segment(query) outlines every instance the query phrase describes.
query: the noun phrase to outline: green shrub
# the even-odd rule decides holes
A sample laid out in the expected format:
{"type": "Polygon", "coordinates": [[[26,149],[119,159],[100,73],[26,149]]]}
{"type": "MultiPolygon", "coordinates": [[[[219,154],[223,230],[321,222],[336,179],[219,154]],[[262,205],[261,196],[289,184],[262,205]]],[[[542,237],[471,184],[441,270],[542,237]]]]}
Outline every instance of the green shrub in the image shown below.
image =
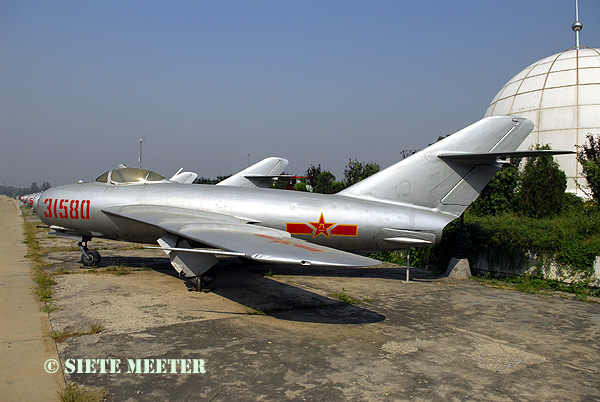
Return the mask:
{"type": "Polygon", "coordinates": [[[470,209],[471,212],[481,216],[486,215],[498,215],[510,212],[514,206],[515,191],[519,180],[519,169],[520,159],[514,161],[509,165],[502,168],[496,174],[484,189],[479,197],[473,204],[470,209]]]}
{"type": "MultiPolygon", "coordinates": [[[[518,189],[515,199],[515,211],[523,216],[536,218],[551,217],[559,215],[562,211],[565,205],[565,192],[567,184],[566,176],[552,156],[543,156],[534,158],[528,158],[520,178],[518,189]]],[[[541,146],[537,145],[536,150],[549,149],[549,146],[541,146]]]]}

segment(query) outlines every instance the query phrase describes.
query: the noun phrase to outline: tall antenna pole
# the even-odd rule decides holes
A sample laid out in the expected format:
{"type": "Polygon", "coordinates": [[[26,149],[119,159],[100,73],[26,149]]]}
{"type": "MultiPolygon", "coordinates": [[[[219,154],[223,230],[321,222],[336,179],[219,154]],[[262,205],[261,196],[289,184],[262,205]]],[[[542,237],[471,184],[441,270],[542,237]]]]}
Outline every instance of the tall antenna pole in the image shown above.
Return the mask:
{"type": "Polygon", "coordinates": [[[576,34],[576,48],[580,48],[580,38],[579,33],[583,27],[583,24],[579,21],[578,0],[575,0],[576,10],[576,20],[572,25],[572,29],[576,34]]]}

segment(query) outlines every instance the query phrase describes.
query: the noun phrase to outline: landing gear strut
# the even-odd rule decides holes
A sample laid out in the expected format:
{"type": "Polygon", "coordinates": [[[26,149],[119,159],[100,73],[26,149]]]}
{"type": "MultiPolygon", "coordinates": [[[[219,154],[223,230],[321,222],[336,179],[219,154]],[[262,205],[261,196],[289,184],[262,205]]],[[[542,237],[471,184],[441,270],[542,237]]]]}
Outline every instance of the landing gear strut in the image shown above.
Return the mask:
{"type": "Polygon", "coordinates": [[[82,255],[81,260],[84,266],[95,267],[100,263],[101,257],[100,253],[96,250],[92,249],[88,249],[87,244],[91,239],[91,238],[87,236],[83,236],[82,241],[78,243],[82,255]]]}
{"type": "Polygon", "coordinates": [[[195,287],[195,291],[210,291],[207,287],[213,283],[216,279],[218,274],[218,267],[212,267],[203,274],[199,276],[194,277],[193,280],[195,287]]]}

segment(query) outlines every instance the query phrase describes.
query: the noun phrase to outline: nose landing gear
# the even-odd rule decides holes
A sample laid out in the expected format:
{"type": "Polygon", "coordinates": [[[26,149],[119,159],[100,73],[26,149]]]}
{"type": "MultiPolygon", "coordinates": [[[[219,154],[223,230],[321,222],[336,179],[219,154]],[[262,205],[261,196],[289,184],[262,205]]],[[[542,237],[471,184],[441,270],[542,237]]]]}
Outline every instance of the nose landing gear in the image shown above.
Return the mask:
{"type": "Polygon", "coordinates": [[[87,244],[91,239],[90,237],[84,236],[81,242],[78,243],[82,256],[81,257],[81,261],[84,266],[94,267],[98,266],[101,260],[101,254],[96,250],[92,249],[88,249],[87,244]]]}

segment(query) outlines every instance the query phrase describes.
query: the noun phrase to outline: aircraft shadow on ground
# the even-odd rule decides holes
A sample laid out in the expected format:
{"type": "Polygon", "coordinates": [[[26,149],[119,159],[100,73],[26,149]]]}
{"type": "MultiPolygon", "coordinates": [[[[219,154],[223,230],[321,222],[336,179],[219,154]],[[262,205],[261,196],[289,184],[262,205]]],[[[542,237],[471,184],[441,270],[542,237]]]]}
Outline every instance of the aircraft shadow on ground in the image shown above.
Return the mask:
{"type": "MultiPolygon", "coordinates": [[[[383,321],[385,316],[367,309],[363,303],[353,305],[341,302],[332,297],[323,296],[304,288],[274,280],[264,275],[270,270],[278,275],[298,275],[330,277],[344,277],[343,268],[336,269],[322,273],[323,267],[306,269],[301,267],[257,264],[243,264],[226,261],[219,263],[219,276],[209,290],[214,293],[246,307],[249,315],[265,315],[284,320],[303,322],[337,324],[365,324],[383,321]]],[[[113,256],[103,259],[101,265],[121,265],[129,267],[149,268],[162,274],[177,278],[178,274],[172,267],[167,258],[133,257],[122,257],[113,256]]],[[[190,291],[194,290],[194,283],[180,279],[190,291]]],[[[379,277],[385,277],[385,272],[381,272],[379,277]]],[[[354,276],[362,276],[355,272],[354,276]]]]}
{"type": "Polygon", "coordinates": [[[379,322],[384,320],[385,316],[370,310],[363,304],[347,304],[333,298],[321,295],[306,288],[282,282],[264,275],[273,267],[269,265],[225,264],[220,265],[219,277],[215,283],[212,292],[247,307],[250,314],[261,314],[284,320],[303,322],[337,324],[363,324],[379,322]]]}
{"type": "MultiPolygon", "coordinates": [[[[219,263],[219,267],[224,268],[235,266],[241,266],[248,270],[265,273],[270,271],[274,275],[328,277],[351,278],[376,278],[406,281],[406,267],[308,267],[295,265],[273,264],[265,264],[246,262],[240,264],[238,258],[226,258],[219,263]]],[[[102,258],[100,267],[113,266],[124,266],[142,269],[146,268],[156,270],[174,277],[178,277],[177,273],[173,268],[166,257],[116,256],[107,256],[102,258]]],[[[416,281],[431,280],[444,276],[433,271],[410,267],[410,281],[416,281]]]]}
{"type": "Polygon", "coordinates": [[[178,275],[171,265],[168,258],[147,257],[133,256],[103,256],[98,268],[102,268],[110,266],[124,266],[136,269],[150,269],[167,274],[172,274],[173,277],[177,277],[178,275]]]}

